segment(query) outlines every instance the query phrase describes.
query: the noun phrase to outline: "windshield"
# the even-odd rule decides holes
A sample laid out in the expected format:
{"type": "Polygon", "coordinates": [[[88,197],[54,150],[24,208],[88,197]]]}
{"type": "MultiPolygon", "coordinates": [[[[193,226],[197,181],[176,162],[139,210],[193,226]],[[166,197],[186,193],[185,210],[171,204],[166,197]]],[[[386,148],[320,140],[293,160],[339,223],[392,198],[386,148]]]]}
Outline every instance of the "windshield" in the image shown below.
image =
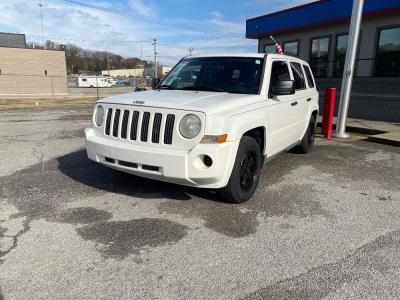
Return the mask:
{"type": "Polygon", "coordinates": [[[258,94],[260,86],[264,59],[260,58],[234,57],[214,57],[210,58],[190,58],[182,60],[164,79],[159,86],[160,89],[185,90],[220,92],[247,94],[258,94]]]}

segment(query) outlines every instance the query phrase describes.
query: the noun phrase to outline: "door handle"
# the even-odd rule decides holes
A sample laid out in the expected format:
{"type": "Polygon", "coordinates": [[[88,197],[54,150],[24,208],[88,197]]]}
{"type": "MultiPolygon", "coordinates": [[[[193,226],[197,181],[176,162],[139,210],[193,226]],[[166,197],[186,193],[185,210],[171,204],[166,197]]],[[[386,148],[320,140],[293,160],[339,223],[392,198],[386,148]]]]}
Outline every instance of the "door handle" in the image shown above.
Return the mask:
{"type": "Polygon", "coordinates": [[[295,106],[299,103],[296,101],[294,102],[293,103],[292,101],[291,106],[295,106]]]}
{"type": "Polygon", "coordinates": [[[308,97],[307,102],[310,102],[312,99],[313,98],[309,98],[308,97]]]}

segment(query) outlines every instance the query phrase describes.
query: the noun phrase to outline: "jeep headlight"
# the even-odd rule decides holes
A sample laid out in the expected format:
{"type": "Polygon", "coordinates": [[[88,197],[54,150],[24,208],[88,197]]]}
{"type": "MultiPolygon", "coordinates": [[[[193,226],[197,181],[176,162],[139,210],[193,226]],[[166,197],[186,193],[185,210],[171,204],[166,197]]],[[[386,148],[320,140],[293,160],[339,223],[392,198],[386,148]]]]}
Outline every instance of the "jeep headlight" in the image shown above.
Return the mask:
{"type": "Polygon", "coordinates": [[[96,125],[100,127],[103,123],[104,119],[104,110],[103,106],[99,105],[100,106],[97,106],[95,113],[95,121],[96,125]]]}
{"type": "Polygon", "coordinates": [[[180,132],[182,136],[188,139],[191,139],[195,137],[200,133],[201,129],[201,122],[200,118],[193,114],[187,114],[181,121],[179,126],[180,132]]]}

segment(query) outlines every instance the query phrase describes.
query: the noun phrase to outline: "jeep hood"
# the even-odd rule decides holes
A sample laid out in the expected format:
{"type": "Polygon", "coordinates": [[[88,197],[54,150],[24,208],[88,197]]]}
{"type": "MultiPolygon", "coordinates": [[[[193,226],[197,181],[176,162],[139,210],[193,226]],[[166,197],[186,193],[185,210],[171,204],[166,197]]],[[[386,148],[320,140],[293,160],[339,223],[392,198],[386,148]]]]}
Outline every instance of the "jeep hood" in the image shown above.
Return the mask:
{"type": "Polygon", "coordinates": [[[222,111],[232,110],[238,107],[249,105],[259,101],[259,95],[250,95],[223,93],[211,92],[182,91],[176,90],[152,90],[154,91],[139,92],[123,94],[110,97],[99,100],[98,103],[104,103],[130,105],[144,106],[165,108],[178,109],[203,112],[207,114],[216,114],[222,111]]]}

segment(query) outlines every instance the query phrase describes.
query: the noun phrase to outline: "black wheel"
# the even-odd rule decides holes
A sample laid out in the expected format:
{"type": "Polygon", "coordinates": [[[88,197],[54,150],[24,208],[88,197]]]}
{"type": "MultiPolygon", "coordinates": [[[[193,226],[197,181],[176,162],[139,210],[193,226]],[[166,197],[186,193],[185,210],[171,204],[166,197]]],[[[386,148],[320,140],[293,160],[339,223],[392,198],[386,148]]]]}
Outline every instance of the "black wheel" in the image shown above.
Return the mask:
{"type": "Polygon", "coordinates": [[[304,154],[311,152],[315,142],[316,121],[316,120],[314,116],[312,116],[310,120],[309,125],[300,145],[295,148],[296,152],[304,154]]]}
{"type": "Polygon", "coordinates": [[[242,203],[248,201],[253,195],[258,185],[262,163],[262,157],[258,143],[254,138],[244,136],[241,140],[236,157],[233,170],[227,186],[221,189],[220,193],[224,200],[235,203],[242,203]]]}

